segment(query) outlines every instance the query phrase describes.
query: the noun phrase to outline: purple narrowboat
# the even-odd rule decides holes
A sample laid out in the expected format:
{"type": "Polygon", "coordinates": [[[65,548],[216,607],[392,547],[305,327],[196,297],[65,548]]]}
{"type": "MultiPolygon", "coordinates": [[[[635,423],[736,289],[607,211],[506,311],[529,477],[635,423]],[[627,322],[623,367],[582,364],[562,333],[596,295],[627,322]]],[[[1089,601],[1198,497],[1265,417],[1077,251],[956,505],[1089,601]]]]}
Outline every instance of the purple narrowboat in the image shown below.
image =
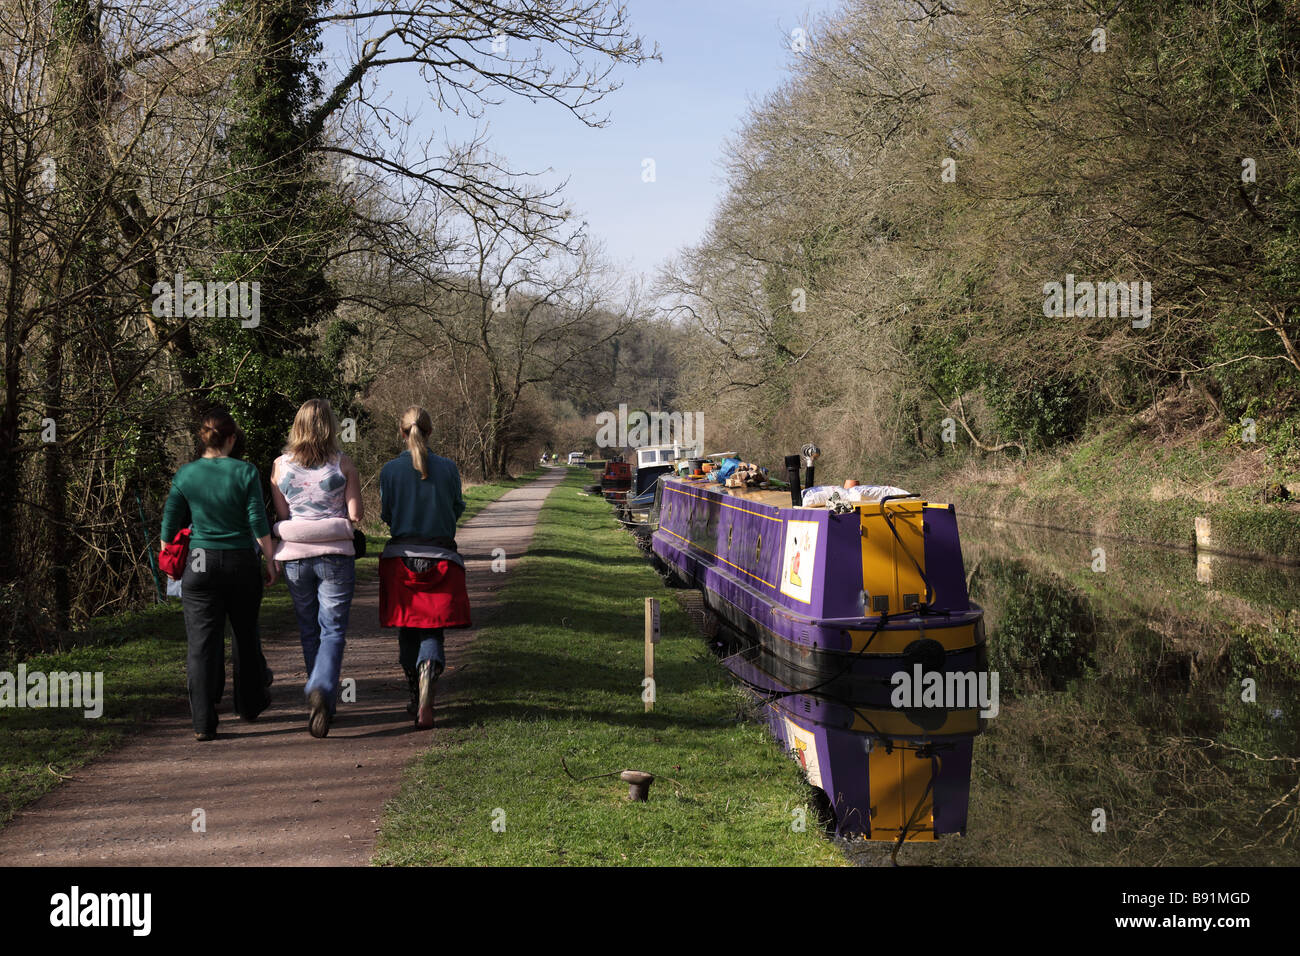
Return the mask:
{"type": "Polygon", "coordinates": [[[723,661],[763,701],[770,730],[798,758],[813,786],[824,792],[837,832],[880,840],[932,840],[942,833],[965,832],[972,740],[995,710],[987,707],[988,670],[982,610],[968,598],[954,508],[908,495],[856,502],[847,512],[801,506],[796,458],[791,492],[722,487],[716,482],[665,477],[658,481],[652,549],[657,568],[703,593],[705,603],[741,650],[723,661]],[[923,697],[917,687],[936,691],[923,697]]]}

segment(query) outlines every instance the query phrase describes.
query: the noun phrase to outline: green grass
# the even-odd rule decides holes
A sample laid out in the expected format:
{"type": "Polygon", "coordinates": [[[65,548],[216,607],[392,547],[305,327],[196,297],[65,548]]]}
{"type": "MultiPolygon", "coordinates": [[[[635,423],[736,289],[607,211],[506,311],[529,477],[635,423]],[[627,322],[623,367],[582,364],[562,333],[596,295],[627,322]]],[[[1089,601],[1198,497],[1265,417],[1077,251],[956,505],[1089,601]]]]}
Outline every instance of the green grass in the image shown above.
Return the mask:
{"type": "MultiPolygon", "coordinates": [[[[84,671],[103,672],[104,713],[100,718],[86,719],[80,709],[0,708],[0,827],[9,821],[18,809],[41,796],[92,759],[114,748],[152,719],[168,713],[187,713],[185,669],[186,641],[180,600],[172,599],[165,604],[93,621],[85,631],[74,635],[66,650],[25,660],[28,672],[84,671]]],[[[260,617],[264,634],[295,629],[291,598],[282,582],[265,593],[260,617]]],[[[510,489],[527,484],[536,472],[518,478],[467,488],[464,521],[510,489]]],[[[377,575],[377,556],[387,536],[368,536],[368,557],[357,561],[358,583],[377,575]]],[[[0,662],[0,670],[14,671],[18,661],[0,662]]]]}
{"type": "Polygon", "coordinates": [[[17,809],[55,787],[65,775],[123,740],[138,724],[169,709],[182,708],[184,699],[176,690],[184,687],[183,629],[181,634],[162,633],[118,646],[80,648],[67,653],[35,658],[27,662],[28,671],[104,671],[104,713],[99,719],[86,719],[79,709],[0,709],[0,824],[7,823],[17,809]]]}
{"type": "Polygon", "coordinates": [[[408,770],[402,789],[387,809],[374,861],[382,865],[701,865],[844,865],[844,856],[811,825],[796,833],[793,810],[807,807],[811,792],[795,765],[747,714],[750,708],[635,545],[615,524],[604,501],[577,494],[590,477],[576,468],[546,502],[532,545],[502,591],[500,614],[476,638],[458,698],[439,710],[439,724],[450,732],[408,770]],[[658,698],[654,712],[646,715],[641,697],[643,668],[643,598],[661,598],[661,639],[656,658],[658,698]],[[615,776],[577,782],[565,775],[562,758],[576,778],[626,769],[646,770],[657,775],[646,804],[626,801],[627,786],[615,776]]]}

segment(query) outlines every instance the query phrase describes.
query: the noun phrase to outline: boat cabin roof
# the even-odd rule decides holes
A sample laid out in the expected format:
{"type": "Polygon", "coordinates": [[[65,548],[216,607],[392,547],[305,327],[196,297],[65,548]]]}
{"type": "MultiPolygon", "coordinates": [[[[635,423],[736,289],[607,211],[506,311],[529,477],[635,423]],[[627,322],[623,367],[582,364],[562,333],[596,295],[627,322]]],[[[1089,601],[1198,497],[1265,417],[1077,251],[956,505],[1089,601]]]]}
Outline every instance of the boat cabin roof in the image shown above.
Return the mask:
{"type": "Polygon", "coordinates": [[[638,467],[658,464],[666,464],[683,457],[689,457],[694,449],[680,445],[665,444],[667,445],[642,446],[636,449],[638,467]]]}
{"type": "Polygon", "coordinates": [[[714,483],[711,487],[732,496],[774,507],[792,507],[789,490],[724,488],[714,483]]]}
{"type": "MultiPolygon", "coordinates": [[[[699,485],[708,490],[720,492],[730,496],[778,508],[789,508],[793,507],[821,509],[825,505],[792,505],[789,489],[729,488],[712,482],[690,481],[689,484],[699,485]]],[[[921,500],[918,495],[905,500],[913,504],[921,500]]]]}

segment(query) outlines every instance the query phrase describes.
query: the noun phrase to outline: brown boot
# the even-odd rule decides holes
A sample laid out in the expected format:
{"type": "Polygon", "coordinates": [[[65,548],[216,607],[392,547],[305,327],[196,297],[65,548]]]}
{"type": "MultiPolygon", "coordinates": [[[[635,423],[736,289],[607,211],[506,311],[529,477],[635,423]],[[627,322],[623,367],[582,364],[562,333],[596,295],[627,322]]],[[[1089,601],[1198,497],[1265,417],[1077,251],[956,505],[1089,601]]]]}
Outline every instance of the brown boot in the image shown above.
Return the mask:
{"type": "Polygon", "coordinates": [[[309,722],[309,733],[316,738],[322,738],[327,737],[332,720],[323,691],[313,690],[309,696],[310,715],[309,722]]]}

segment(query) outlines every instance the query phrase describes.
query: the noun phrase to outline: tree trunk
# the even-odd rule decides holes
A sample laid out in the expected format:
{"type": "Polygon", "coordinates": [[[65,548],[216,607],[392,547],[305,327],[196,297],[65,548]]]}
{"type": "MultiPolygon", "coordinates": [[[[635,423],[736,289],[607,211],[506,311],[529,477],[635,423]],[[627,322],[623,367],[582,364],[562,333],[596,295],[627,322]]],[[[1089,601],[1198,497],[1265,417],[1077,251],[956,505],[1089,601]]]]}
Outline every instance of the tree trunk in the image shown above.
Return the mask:
{"type": "Polygon", "coordinates": [[[45,529],[50,556],[55,626],[61,631],[67,631],[70,621],[71,599],[69,584],[69,563],[73,551],[68,533],[66,465],[63,460],[63,445],[57,438],[58,428],[68,428],[63,413],[63,354],[65,329],[56,321],[50,329],[50,342],[45,365],[44,417],[55,423],[56,440],[46,444],[44,465],[45,529]]]}

